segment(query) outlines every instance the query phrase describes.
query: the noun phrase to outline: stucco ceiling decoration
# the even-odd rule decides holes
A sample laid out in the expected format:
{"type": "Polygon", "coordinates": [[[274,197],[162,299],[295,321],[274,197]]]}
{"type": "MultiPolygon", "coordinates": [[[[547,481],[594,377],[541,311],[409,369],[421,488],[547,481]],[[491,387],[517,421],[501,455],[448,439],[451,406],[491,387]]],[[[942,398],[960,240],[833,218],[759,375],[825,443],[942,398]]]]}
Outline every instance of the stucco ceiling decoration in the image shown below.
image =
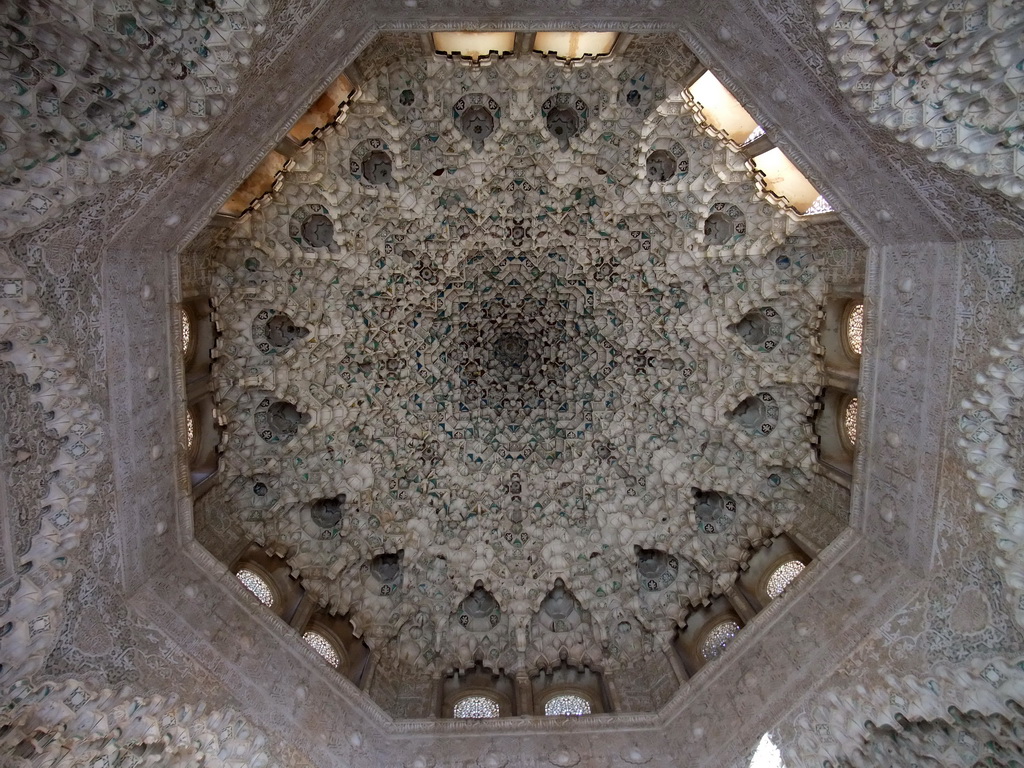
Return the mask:
{"type": "Polygon", "coordinates": [[[892,130],[898,138],[924,150],[932,161],[973,174],[982,186],[995,189],[1012,198],[1024,198],[1024,7],[1012,0],[976,0],[938,5],[922,0],[902,0],[880,4],[827,0],[817,3],[819,29],[825,32],[830,46],[829,56],[837,68],[840,87],[850,95],[851,102],[873,122],[892,130]]]}
{"type": "Polygon", "coordinates": [[[572,661],[610,670],[627,668],[661,649],[690,610],[729,584],[750,551],[799,515],[815,457],[808,418],[822,376],[813,338],[824,288],[815,261],[812,231],[760,198],[743,160],[701,132],[677,96],[683,87],[624,57],[574,71],[535,57],[499,61],[484,70],[416,53],[402,58],[365,83],[344,124],[317,146],[303,168],[289,173],[279,193],[235,229],[222,254],[214,288],[220,341],[215,375],[225,432],[222,476],[242,523],[254,540],[286,556],[306,588],[351,620],[378,654],[378,667],[432,675],[479,661],[511,671],[572,661]],[[644,568],[662,560],[674,562],[679,574],[648,587],[644,568]]]}
{"type": "Polygon", "coordinates": [[[216,3],[140,0],[132,3],[65,3],[49,8],[44,4],[19,3],[5,10],[3,59],[4,107],[0,122],[0,236],[8,237],[46,221],[76,201],[98,193],[112,177],[147,167],[154,157],[177,148],[188,137],[208,130],[211,119],[224,112],[242,71],[249,62],[249,52],[270,6],[263,0],[230,0],[216,3]]]}

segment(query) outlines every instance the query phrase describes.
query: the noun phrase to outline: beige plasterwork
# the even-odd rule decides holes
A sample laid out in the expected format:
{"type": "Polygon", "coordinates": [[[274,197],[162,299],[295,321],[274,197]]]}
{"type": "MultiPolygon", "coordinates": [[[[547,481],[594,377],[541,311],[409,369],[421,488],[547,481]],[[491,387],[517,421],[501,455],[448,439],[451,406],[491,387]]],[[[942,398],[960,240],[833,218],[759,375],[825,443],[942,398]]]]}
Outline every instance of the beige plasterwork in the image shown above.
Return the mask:
{"type": "MultiPolygon", "coordinates": [[[[927,587],[950,533],[936,522],[939,472],[959,491],[973,487],[942,434],[956,428],[949,418],[981,366],[963,348],[984,349],[1008,337],[1020,299],[1009,288],[997,300],[964,291],[960,265],[938,241],[956,240],[965,275],[987,266],[983,236],[1005,240],[1008,253],[1020,254],[1021,209],[928,162],[860,121],[840,97],[806,6],[793,4],[695,3],[550,9],[534,3],[503,3],[494,10],[423,3],[417,9],[389,2],[371,24],[363,7],[281,4],[271,9],[267,24],[280,34],[259,38],[249,74],[224,116],[211,122],[210,132],[187,140],[172,161],[162,156],[149,169],[109,183],[103,193],[9,244],[15,262],[45,287],[47,304],[34,324],[61,345],[87,412],[104,414],[101,475],[115,473],[112,485],[104,480],[97,501],[75,495],[89,524],[88,548],[42,535],[34,545],[60,557],[70,579],[55,579],[52,605],[78,610],[103,593],[111,626],[131,623],[148,651],[130,660],[127,683],[148,701],[162,692],[220,709],[238,709],[268,740],[263,760],[282,765],[670,765],[683,753],[708,766],[739,764],[757,737],[795,711],[832,706],[835,698],[802,684],[852,664],[860,689],[841,676],[842,723],[887,716],[880,692],[908,686],[920,698],[922,714],[934,713],[944,697],[930,685],[905,684],[906,670],[869,668],[850,652],[872,626],[882,626],[927,587]],[[519,721],[499,724],[394,723],[329,670],[273,617],[259,613],[224,568],[192,541],[187,500],[172,435],[183,436],[171,317],[177,294],[177,252],[377,29],[484,24],[500,16],[520,19],[519,28],[580,26],[581,19],[606,28],[679,28],[682,38],[724,81],[861,236],[870,243],[865,358],[861,381],[863,445],[855,474],[852,528],[823,554],[799,590],[747,627],[728,656],[691,681],[692,703],[675,716],[682,693],[657,717],[605,716],[574,722],[519,721]],[[963,338],[951,326],[955,314],[987,318],[963,338]],[[78,281],[55,301],[54,275],[78,281]],[[780,89],[758,88],[758,72],[771,70],[780,89]],[[82,297],[84,322],[71,322],[68,307],[82,297]],[[797,652],[815,649],[814,662],[802,667],[797,652]],[[298,722],[306,729],[304,740],[289,725],[298,722]],[[89,574],[91,593],[80,586],[89,574]]],[[[102,691],[113,667],[80,663],[91,690],[102,691]]],[[[999,646],[991,652],[1006,655],[997,670],[1019,696],[1013,652],[999,646]]],[[[99,635],[67,619],[58,632],[72,644],[99,635]]],[[[950,697],[972,687],[971,675],[927,670],[909,675],[958,678],[950,697]]],[[[26,624],[36,617],[31,598],[14,597],[9,606],[26,624]]],[[[791,767],[824,759],[813,743],[803,756],[790,749],[791,767]]],[[[989,558],[995,538],[986,530],[972,550],[989,558]]],[[[4,669],[4,682],[34,670],[19,663],[4,669]]],[[[32,652],[39,658],[57,640],[57,629],[32,652]]],[[[951,511],[958,519],[969,516],[965,505],[951,511]]]]}

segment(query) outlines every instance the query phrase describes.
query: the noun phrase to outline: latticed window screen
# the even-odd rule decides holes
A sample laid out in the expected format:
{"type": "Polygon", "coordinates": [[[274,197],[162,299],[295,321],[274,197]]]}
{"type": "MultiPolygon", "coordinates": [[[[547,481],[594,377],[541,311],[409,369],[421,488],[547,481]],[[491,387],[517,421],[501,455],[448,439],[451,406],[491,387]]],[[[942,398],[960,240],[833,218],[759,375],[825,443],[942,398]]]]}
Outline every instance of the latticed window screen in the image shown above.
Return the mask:
{"type": "Polygon", "coordinates": [[[827,213],[834,210],[830,203],[823,196],[819,195],[808,209],[803,214],[808,216],[827,213]]]}
{"type": "Polygon", "coordinates": [[[701,647],[701,654],[705,660],[710,660],[719,656],[725,649],[738,632],[740,628],[738,624],[732,621],[726,621],[717,625],[708,633],[701,647]]]}
{"type": "Polygon", "coordinates": [[[545,705],[545,715],[549,716],[562,715],[568,715],[579,716],[591,714],[591,706],[589,701],[583,697],[575,694],[563,694],[554,697],[547,701],[545,705]]]}
{"type": "Polygon", "coordinates": [[[789,585],[804,569],[804,564],[797,560],[792,560],[778,566],[769,578],[766,587],[766,592],[771,599],[775,599],[783,593],[789,585]]]}
{"type": "Polygon", "coordinates": [[[492,699],[484,695],[467,696],[458,701],[454,708],[454,717],[460,719],[487,719],[499,717],[499,705],[492,699]]]}
{"type": "Polygon", "coordinates": [[[855,354],[859,355],[862,353],[863,315],[863,303],[859,303],[848,313],[845,331],[847,344],[850,350],[855,354]]]}
{"type": "Polygon", "coordinates": [[[847,402],[843,416],[843,425],[845,432],[847,438],[851,444],[856,444],[857,434],[858,404],[857,398],[852,398],[847,402]]]}
{"type": "Polygon", "coordinates": [[[196,437],[196,427],[194,414],[191,409],[186,411],[186,423],[187,449],[190,454],[194,449],[196,437]]]}
{"type": "Polygon", "coordinates": [[[246,569],[242,569],[237,572],[237,577],[247,589],[253,593],[265,606],[272,607],[274,600],[272,590],[266,581],[257,574],[250,570],[246,569]]]}
{"type": "Polygon", "coordinates": [[[324,636],[317,632],[311,630],[303,633],[303,639],[333,667],[337,667],[340,663],[340,659],[333,645],[324,636]]]}
{"type": "Polygon", "coordinates": [[[181,325],[182,329],[181,334],[182,352],[186,357],[190,354],[193,335],[192,323],[188,312],[183,309],[181,311],[181,325]]]}

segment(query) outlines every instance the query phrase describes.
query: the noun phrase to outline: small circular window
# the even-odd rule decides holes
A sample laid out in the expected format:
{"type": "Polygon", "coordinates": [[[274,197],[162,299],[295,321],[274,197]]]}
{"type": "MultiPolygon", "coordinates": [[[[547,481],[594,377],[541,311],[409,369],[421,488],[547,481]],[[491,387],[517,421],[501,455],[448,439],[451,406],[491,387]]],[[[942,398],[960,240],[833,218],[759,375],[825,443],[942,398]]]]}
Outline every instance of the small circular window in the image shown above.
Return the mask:
{"type": "Polygon", "coordinates": [[[236,576],[242,584],[260,600],[260,602],[269,607],[272,607],[274,603],[274,596],[270,586],[264,578],[251,570],[244,568],[237,572],[236,576]]]}
{"type": "Polygon", "coordinates": [[[546,716],[568,715],[573,716],[581,716],[591,714],[592,710],[590,703],[586,698],[576,694],[562,694],[553,697],[546,702],[544,710],[546,716]]]}
{"type": "Polygon", "coordinates": [[[323,635],[318,632],[310,630],[303,633],[303,640],[309,645],[329,663],[333,667],[338,668],[340,661],[339,656],[332,643],[323,635]]]}
{"type": "Polygon", "coordinates": [[[481,695],[472,695],[459,700],[454,707],[453,716],[457,719],[486,719],[497,718],[500,713],[499,704],[489,697],[481,695]]]}
{"type": "Polygon", "coordinates": [[[803,563],[797,560],[792,560],[781,564],[774,570],[768,580],[765,588],[769,598],[774,599],[783,594],[793,580],[803,571],[805,567],[803,563]]]}
{"type": "Polygon", "coordinates": [[[843,328],[843,337],[845,346],[849,354],[854,357],[858,357],[862,354],[863,334],[863,302],[850,302],[847,308],[843,328]]]}
{"type": "Polygon", "coordinates": [[[715,625],[706,635],[701,645],[701,655],[706,661],[719,657],[740,630],[739,625],[734,621],[728,620],[715,625]]]}
{"type": "Polygon", "coordinates": [[[842,416],[842,433],[845,441],[851,449],[856,443],[857,437],[858,409],[858,400],[855,396],[848,399],[843,407],[842,416]]]}

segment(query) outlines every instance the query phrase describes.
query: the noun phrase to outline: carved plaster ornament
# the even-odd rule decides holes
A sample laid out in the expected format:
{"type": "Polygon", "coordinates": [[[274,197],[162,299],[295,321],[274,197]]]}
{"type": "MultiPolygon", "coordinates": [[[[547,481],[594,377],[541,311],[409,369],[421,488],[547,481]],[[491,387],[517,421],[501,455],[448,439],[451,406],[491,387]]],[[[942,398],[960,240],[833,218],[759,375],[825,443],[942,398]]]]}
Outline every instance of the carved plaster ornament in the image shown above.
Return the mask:
{"type": "Polygon", "coordinates": [[[266,322],[266,337],[269,343],[278,348],[286,347],[296,340],[306,338],[309,334],[309,328],[294,325],[290,317],[283,313],[276,313],[266,322]]]}
{"type": "Polygon", "coordinates": [[[667,182],[675,175],[677,168],[677,162],[675,157],[669,152],[663,149],[653,150],[648,156],[646,168],[647,180],[654,182],[667,182]]]}
{"type": "MultiPolygon", "coordinates": [[[[721,574],[738,566],[745,529],[723,525],[712,541],[693,543],[704,532],[688,514],[689,489],[705,480],[754,500],[759,511],[775,501],[799,514],[813,456],[809,423],[820,360],[796,345],[792,355],[735,356],[740,340],[725,324],[785,291],[787,320],[795,330],[814,323],[825,287],[800,224],[759,202],[748,172],[727,171],[726,149],[701,135],[689,115],[651,113],[647,154],[640,154],[643,109],[589,110],[621,93],[624,61],[576,72],[541,61],[527,75],[498,60],[486,73],[438,60],[428,89],[410,86],[408,61],[364,86],[393,94],[378,111],[347,115],[344,130],[326,134],[314,155],[325,165],[309,175],[287,174],[273,204],[255,210],[252,229],[238,231],[218,255],[215,317],[224,334],[224,352],[215,362],[218,408],[226,423],[224,483],[245,476],[245,490],[230,493],[238,524],[253,538],[297,543],[288,564],[338,614],[348,614],[386,667],[413,680],[486,661],[511,672],[568,657],[626,675],[673,636],[673,621],[631,621],[630,654],[607,650],[643,578],[634,547],[641,541],[667,555],[700,546],[709,550],[708,572],[651,572],[661,589],[698,605],[721,574]],[[517,103],[535,122],[505,117],[485,95],[493,78],[528,78],[524,92],[549,94],[540,105],[517,103]],[[293,320],[281,325],[333,330],[285,355],[266,338],[269,307],[293,320]],[[747,393],[760,391],[765,380],[782,381],[769,404],[751,403],[750,425],[764,410],[773,440],[762,441],[727,414],[747,393]],[[448,128],[435,134],[392,130],[421,120],[400,103],[402,89],[413,90],[416,113],[452,114],[448,128]],[[387,153],[413,208],[368,177],[375,151],[387,153]],[[312,257],[303,225],[318,213],[331,221],[338,249],[312,257]],[[386,594],[370,567],[376,554],[401,552],[400,588],[386,594]],[[727,236],[713,263],[702,254],[704,221],[720,213],[727,236]],[[670,154],[676,171],[656,192],[645,178],[648,153],[670,154]],[[258,519],[251,519],[253,480],[271,463],[277,476],[258,519]],[[495,118],[493,131],[468,157],[456,148],[484,117],[479,105],[495,118]],[[574,154],[568,168],[551,152],[549,116],[574,154]],[[413,615],[430,617],[431,630],[397,636],[413,615]],[[316,505],[341,493],[348,499],[337,523],[335,509],[316,505]],[[267,344],[271,353],[257,354],[244,342],[248,330],[267,344]],[[787,269],[766,256],[785,244],[787,269]]],[[[753,525],[772,528],[762,512],[751,512],[753,525]]],[[[644,588],[648,605],[665,602],[644,588]]]]}
{"type": "Polygon", "coordinates": [[[331,498],[323,498],[316,501],[311,508],[311,516],[314,523],[321,528],[326,529],[336,527],[341,521],[347,499],[347,495],[343,493],[331,498]]]}
{"type": "Polygon", "coordinates": [[[302,223],[301,236],[311,247],[328,247],[334,243],[334,225],[330,218],[320,213],[314,213],[302,223]]]}

